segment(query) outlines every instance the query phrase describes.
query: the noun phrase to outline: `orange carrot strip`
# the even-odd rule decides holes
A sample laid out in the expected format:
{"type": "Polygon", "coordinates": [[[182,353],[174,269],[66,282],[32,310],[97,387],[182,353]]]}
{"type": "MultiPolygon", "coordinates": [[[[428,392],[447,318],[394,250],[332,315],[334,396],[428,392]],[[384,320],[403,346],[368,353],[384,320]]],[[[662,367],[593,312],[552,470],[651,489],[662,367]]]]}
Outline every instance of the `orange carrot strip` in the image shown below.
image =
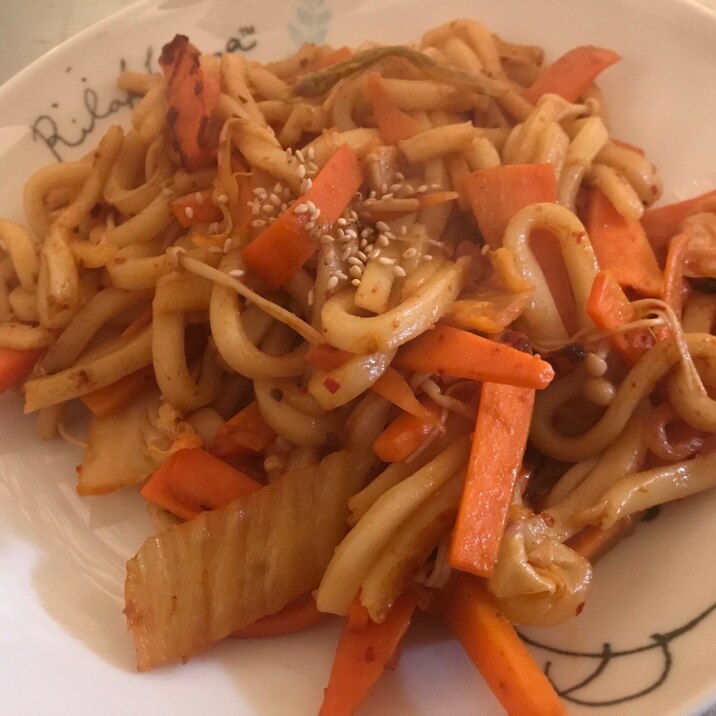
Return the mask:
{"type": "Polygon", "coordinates": [[[217,432],[211,447],[211,452],[219,457],[224,457],[236,455],[249,456],[255,456],[263,453],[275,436],[274,432],[261,416],[257,402],[253,401],[222,425],[217,432]]]}
{"type": "Polygon", "coordinates": [[[648,241],[641,225],[638,221],[625,218],[616,210],[606,195],[596,186],[590,190],[586,213],[586,227],[600,266],[605,269],[610,270],[621,286],[633,288],[644,296],[659,297],[663,290],[661,272],[652,248],[648,241]]]}
{"type": "Polygon", "coordinates": [[[32,370],[35,364],[42,354],[44,353],[45,349],[18,350],[5,347],[0,347],[0,393],[4,392],[26,378],[32,370]]]}
{"type": "Polygon", "coordinates": [[[490,578],[495,565],[514,488],[523,459],[530,427],[535,395],[535,390],[487,382],[483,384],[464,488],[452,538],[449,560],[453,568],[490,578]]]}
{"type": "Polygon", "coordinates": [[[374,72],[368,76],[367,89],[368,98],[373,105],[375,117],[379,132],[384,142],[390,145],[395,145],[400,141],[411,137],[422,131],[422,127],[418,121],[399,108],[391,98],[387,92],[378,73],[374,72]]]}
{"type": "MultiPolygon", "coordinates": [[[[603,270],[598,274],[593,283],[586,307],[586,312],[600,330],[610,330],[632,322],[636,319],[635,311],[619,284],[609,271],[603,270]]],[[[652,336],[646,329],[637,329],[613,334],[606,338],[612,346],[629,365],[635,364],[639,359],[654,343],[652,336]]]]}
{"type": "MultiPolygon", "coordinates": [[[[272,288],[280,288],[318,249],[319,243],[310,237],[304,226],[309,220],[308,213],[296,214],[293,208],[289,208],[244,249],[244,258],[249,268],[255,272],[272,288]]],[[[334,224],[351,200],[363,181],[363,177],[359,161],[349,145],[341,145],[318,174],[308,192],[297,200],[297,205],[311,200],[322,213],[317,223],[327,228],[334,224]]]]}
{"type": "Polygon", "coordinates": [[[213,203],[212,199],[213,189],[209,189],[199,192],[195,192],[178,198],[171,202],[171,210],[177,220],[183,228],[188,228],[196,224],[216,222],[221,220],[223,216],[220,208],[213,203]]]}
{"type": "Polygon", "coordinates": [[[410,623],[416,604],[415,596],[406,592],[393,604],[385,620],[379,624],[369,621],[363,629],[353,631],[347,623],[340,638],[319,716],[351,716],[363,702],[370,690],[378,680],[394,654],[410,623]]]}
{"type": "Polygon", "coordinates": [[[148,307],[141,312],[124,330],[121,335],[126,338],[137,334],[151,323],[153,316],[151,303],[148,307]]]}
{"type": "Polygon", "coordinates": [[[405,378],[395,369],[388,367],[384,374],[371,386],[371,390],[381,396],[406,412],[422,420],[435,421],[435,415],[419,401],[405,378]]]}
{"type": "Polygon", "coordinates": [[[548,93],[556,94],[573,103],[602,71],[621,59],[620,55],[610,50],[593,46],[580,46],[567,52],[550,65],[524,93],[525,98],[535,104],[541,96],[548,93]]]}
{"type": "Polygon", "coordinates": [[[528,388],[543,389],[552,381],[555,373],[549,364],[537,357],[521,351],[503,343],[499,343],[458,328],[444,325],[438,325],[402,347],[393,362],[395,368],[482,381],[487,381],[528,388]]]}
{"type": "Polygon", "coordinates": [[[287,605],[277,613],[266,616],[247,626],[232,633],[231,636],[235,638],[263,638],[293,634],[309,628],[323,621],[328,615],[318,611],[313,595],[309,593],[287,605]]]}
{"type": "Polygon", "coordinates": [[[684,298],[684,293],[687,287],[684,278],[684,274],[690,239],[686,234],[678,234],[670,240],[664,271],[664,277],[663,300],[671,306],[677,316],[681,316],[684,298]]]}
{"type": "Polygon", "coordinates": [[[403,461],[419,448],[436,428],[436,421],[442,410],[432,401],[424,399],[423,405],[432,413],[431,419],[420,418],[407,412],[403,412],[388,425],[373,443],[372,447],[377,456],[384,462],[398,462],[403,461]]]}
{"type": "Polygon", "coordinates": [[[557,191],[554,169],[550,164],[529,164],[525,165],[505,165],[477,171],[467,176],[462,184],[482,235],[490,248],[495,249],[501,247],[503,234],[512,217],[521,209],[531,204],[541,202],[555,202],[557,198],[557,191]]]}
{"type": "MultiPolygon", "coordinates": [[[[463,183],[463,190],[469,201],[474,215],[486,243],[494,250],[502,245],[502,238],[509,222],[518,211],[531,204],[542,202],[557,202],[557,188],[553,168],[548,164],[531,164],[527,165],[504,165],[479,171],[467,176],[463,183]]],[[[575,332],[577,323],[577,313],[570,280],[562,256],[558,239],[550,232],[536,229],[530,237],[530,246],[542,270],[566,328],[570,332],[575,332]]]]}
{"type": "Polygon", "coordinates": [[[509,621],[501,611],[481,580],[471,575],[461,574],[456,576],[446,590],[441,603],[442,614],[495,695],[510,716],[566,716],[566,710],[550,682],[537,664],[509,621]]]}
{"type": "Polygon", "coordinates": [[[154,382],[154,373],[153,366],[147,366],[119,379],[111,384],[79,397],[96,418],[106,417],[128,405],[146,390],[154,382]]]}
{"type": "Polygon", "coordinates": [[[246,495],[260,488],[260,484],[247,475],[234,468],[200,448],[180,450],[169,457],[148,480],[141,491],[142,496],[147,500],[187,520],[194,517],[204,510],[218,509],[240,496],[246,495]]]}
{"type": "Polygon", "coordinates": [[[327,371],[334,370],[345,364],[350,359],[355,357],[355,354],[335,348],[326,344],[311,345],[306,355],[306,362],[314,367],[327,371]]]}
{"type": "Polygon", "coordinates": [[[171,42],[163,46],[159,61],[166,81],[167,109],[166,120],[175,148],[179,154],[183,168],[194,172],[212,162],[215,152],[210,120],[220,95],[220,88],[218,79],[213,73],[202,71],[199,51],[191,44],[186,36],[176,35],[171,42]]]}
{"type": "Polygon", "coordinates": [[[642,217],[641,223],[656,254],[660,259],[665,254],[670,240],[679,232],[681,223],[689,216],[700,211],[703,204],[711,200],[716,201],[716,190],[713,190],[687,200],[647,210],[642,217]]]}

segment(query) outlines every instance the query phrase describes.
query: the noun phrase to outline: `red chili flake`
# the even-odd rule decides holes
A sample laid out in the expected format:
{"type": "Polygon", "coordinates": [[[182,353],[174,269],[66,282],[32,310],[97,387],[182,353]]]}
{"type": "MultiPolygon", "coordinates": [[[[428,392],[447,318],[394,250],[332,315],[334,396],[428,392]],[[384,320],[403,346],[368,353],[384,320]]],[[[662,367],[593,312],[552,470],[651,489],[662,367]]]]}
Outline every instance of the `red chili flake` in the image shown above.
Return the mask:
{"type": "Polygon", "coordinates": [[[340,384],[334,379],[329,377],[324,380],[324,385],[331,394],[335,394],[340,388],[340,384]]]}
{"type": "Polygon", "coordinates": [[[580,615],[583,610],[584,606],[585,606],[585,602],[581,602],[577,607],[575,614],[576,616],[580,615]]]}
{"type": "Polygon", "coordinates": [[[375,652],[372,646],[368,646],[365,652],[365,660],[367,663],[371,663],[375,661],[375,652]]]}

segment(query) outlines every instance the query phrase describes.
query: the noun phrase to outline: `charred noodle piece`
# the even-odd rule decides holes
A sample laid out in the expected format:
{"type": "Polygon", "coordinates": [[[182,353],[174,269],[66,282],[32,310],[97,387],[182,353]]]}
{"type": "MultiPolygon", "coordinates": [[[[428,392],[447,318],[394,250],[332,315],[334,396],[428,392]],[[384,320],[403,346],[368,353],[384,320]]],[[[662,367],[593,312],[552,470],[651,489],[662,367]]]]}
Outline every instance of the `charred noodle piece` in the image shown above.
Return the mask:
{"type": "Polygon", "coordinates": [[[273,614],[318,585],[335,548],[346,531],[347,499],[360,487],[362,476],[354,468],[355,456],[346,451],[330,454],[320,464],[284,475],[275,482],[218,510],[203,513],[194,519],[147,540],[137,555],[128,562],[125,589],[127,621],[136,645],[139,671],[178,660],[184,660],[213,643],[269,614],[273,614]]]}
{"type": "Polygon", "coordinates": [[[368,49],[357,53],[351,59],[318,71],[305,74],[299,78],[294,88],[296,95],[307,97],[316,97],[324,94],[340,81],[387,57],[398,57],[408,61],[422,71],[430,78],[450,85],[459,89],[467,89],[494,97],[502,97],[509,89],[508,85],[483,75],[470,74],[456,69],[442,66],[420,51],[404,46],[387,46],[368,49]]]}

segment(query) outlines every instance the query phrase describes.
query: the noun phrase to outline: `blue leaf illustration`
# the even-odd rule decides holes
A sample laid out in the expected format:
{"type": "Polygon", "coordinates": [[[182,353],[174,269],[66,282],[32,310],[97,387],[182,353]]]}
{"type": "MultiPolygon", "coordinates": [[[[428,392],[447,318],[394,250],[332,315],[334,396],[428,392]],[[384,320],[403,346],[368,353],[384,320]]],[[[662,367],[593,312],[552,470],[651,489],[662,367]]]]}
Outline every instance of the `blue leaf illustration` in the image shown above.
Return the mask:
{"type": "Polygon", "coordinates": [[[319,26],[325,25],[330,21],[331,17],[331,13],[329,10],[325,10],[319,14],[315,19],[315,24],[319,26]]]}
{"type": "Polygon", "coordinates": [[[313,42],[318,44],[322,43],[325,39],[327,34],[328,29],[329,28],[325,27],[313,33],[313,42]]]}
{"type": "Polygon", "coordinates": [[[296,11],[296,15],[299,21],[306,26],[311,27],[314,23],[314,17],[312,13],[308,11],[303,8],[299,7],[296,11]]]}
{"type": "Polygon", "coordinates": [[[306,39],[302,32],[297,28],[293,25],[289,24],[288,27],[288,31],[293,41],[297,45],[301,45],[305,43],[306,39]]]}

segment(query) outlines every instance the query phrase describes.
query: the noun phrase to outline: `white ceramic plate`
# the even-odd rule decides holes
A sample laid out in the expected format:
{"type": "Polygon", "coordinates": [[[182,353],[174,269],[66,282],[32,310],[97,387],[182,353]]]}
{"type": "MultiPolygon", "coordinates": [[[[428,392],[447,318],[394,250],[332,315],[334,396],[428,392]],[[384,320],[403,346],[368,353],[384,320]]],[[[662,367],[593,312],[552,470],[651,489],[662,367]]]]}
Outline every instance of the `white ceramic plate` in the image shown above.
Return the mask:
{"type": "MultiPolygon", "coordinates": [[[[666,183],[666,199],[684,198],[716,186],[716,96],[713,79],[716,62],[716,16],[692,4],[670,0],[442,0],[362,0],[268,0],[237,3],[230,0],[150,0],[123,12],[85,32],[47,55],[0,89],[0,215],[21,219],[21,187],[32,170],[56,158],[70,159],[88,151],[112,122],[128,120],[127,98],[112,83],[123,62],[136,69],[153,62],[162,43],[183,31],[204,51],[243,51],[257,59],[275,58],[293,51],[301,41],[356,43],[365,38],[400,42],[417,38],[424,29],[453,17],[477,17],[506,38],[543,45],[551,59],[572,46],[591,43],[615,48],[625,59],[600,81],[609,101],[616,136],[641,145],[660,167],[666,183]]],[[[4,395],[0,405],[0,714],[173,714],[308,715],[317,713],[339,629],[335,622],[296,637],[250,642],[228,641],[186,664],[138,676],[122,612],[124,561],[135,552],[150,529],[136,494],[80,499],[74,494],[74,468],[81,454],[61,441],[41,443],[34,437],[32,419],[23,417],[19,395],[4,395]]],[[[711,550],[716,538],[716,494],[668,507],[598,565],[590,600],[581,616],[561,628],[529,631],[530,638],[551,648],[533,648],[576,715],[696,714],[716,700],[716,577],[711,550]]],[[[363,714],[499,714],[501,710],[455,642],[438,626],[420,623],[409,635],[398,670],[384,677],[364,707],[363,714]]]]}

